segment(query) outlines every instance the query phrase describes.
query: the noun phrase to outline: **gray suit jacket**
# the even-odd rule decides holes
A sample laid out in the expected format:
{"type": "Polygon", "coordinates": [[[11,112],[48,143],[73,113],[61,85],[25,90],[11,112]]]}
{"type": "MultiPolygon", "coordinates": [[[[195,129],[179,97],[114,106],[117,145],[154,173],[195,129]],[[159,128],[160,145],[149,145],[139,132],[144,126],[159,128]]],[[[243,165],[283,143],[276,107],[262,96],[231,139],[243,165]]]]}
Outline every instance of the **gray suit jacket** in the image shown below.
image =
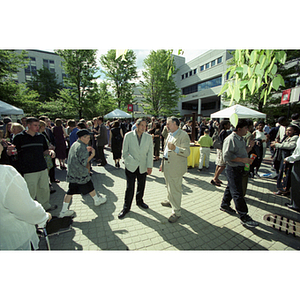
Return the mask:
{"type": "Polygon", "coordinates": [[[132,130],[134,131],[127,132],[124,137],[123,146],[123,151],[122,155],[124,160],[125,166],[130,172],[135,172],[139,166],[140,173],[144,173],[147,172],[147,168],[153,168],[153,143],[152,136],[145,132],[143,133],[140,146],[138,142],[136,130],[132,130]]]}
{"type": "Polygon", "coordinates": [[[102,123],[100,127],[100,135],[97,136],[97,146],[103,146],[107,144],[108,144],[107,131],[107,130],[104,124],[102,123]]]}

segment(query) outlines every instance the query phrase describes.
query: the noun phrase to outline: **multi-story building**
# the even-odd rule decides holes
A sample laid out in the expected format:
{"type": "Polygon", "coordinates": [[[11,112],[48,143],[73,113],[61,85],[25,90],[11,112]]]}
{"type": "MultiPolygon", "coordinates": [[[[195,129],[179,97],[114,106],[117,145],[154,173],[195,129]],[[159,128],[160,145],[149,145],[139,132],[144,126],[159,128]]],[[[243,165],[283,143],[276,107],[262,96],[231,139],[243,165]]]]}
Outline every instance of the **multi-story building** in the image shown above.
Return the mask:
{"type": "Polygon", "coordinates": [[[202,114],[203,117],[209,117],[211,113],[213,113],[223,108],[223,102],[220,95],[219,97],[218,95],[225,81],[224,75],[228,67],[227,62],[232,56],[227,50],[209,50],[191,61],[186,63],[176,55],[175,59],[176,67],[179,69],[175,77],[176,85],[182,90],[182,96],[181,100],[178,104],[178,109],[182,116],[195,112],[198,114],[202,114]]]}
{"type": "MultiPolygon", "coordinates": [[[[174,55],[174,60],[178,71],[174,77],[175,82],[177,86],[181,91],[182,96],[178,104],[177,108],[181,116],[188,115],[194,112],[198,114],[202,114],[203,117],[210,117],[210,114],[222,109],[224,103],[218,95],[225,81],[224,75],[228,67],[227,62],[232,56],[227,50],[210,50],[208,51],[189,62],[185,63],[185,57],[174,55]]],[[[142,96],[140,92],[140,88],[136,86],[134,93],[135,100],[137,100],[139,116],[143,116],[142,101],[142,96]]]]}
{"type": "MultiPolygon", "coordinates": [[[[28,53],[29,63],[27,67],[28,68],[20,69],[15,78],[18,83],[24,83],[31,80],[32,75],[36,73],[36,71],[45,67],[50,70],[50,72],[57,74],[57,80],[59,83],[63,83],[63,79],[66,75],[63,70],[62,63],[63,59],[57,54],[53,52],[50,52],[38,50],[24,50],[28,53]]],[[[17,52],[21,54],[22,50],[15,50],[17,52]]]]}

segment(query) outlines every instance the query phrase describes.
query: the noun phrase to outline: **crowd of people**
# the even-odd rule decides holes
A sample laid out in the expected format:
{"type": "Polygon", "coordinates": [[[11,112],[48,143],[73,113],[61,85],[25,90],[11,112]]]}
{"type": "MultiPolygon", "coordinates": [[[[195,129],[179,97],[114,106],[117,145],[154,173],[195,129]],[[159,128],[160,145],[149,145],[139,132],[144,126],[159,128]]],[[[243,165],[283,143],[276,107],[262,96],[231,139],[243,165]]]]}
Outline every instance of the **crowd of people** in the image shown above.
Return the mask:
{"type": "Polygon", "coordinates": [[[280,116],[277,124],[272,128],[263,121],[255,122],[251,120],[240,119],[234,128],[228,120],[220,121],[203,119],[194,123],[190,120],[179,119],[175,117],[128,120],[120,120],[106,121],[100,116],[87,121],[83,119],[76,121],[57,118],[53,121],[46,116],[34,117],[24,117],[18,122],[14,122],[7,116],[0,125],[1,154],[0,158],[1,176],[0,180],[1,210],[0,249],[37,249],[37,240],[32,228],[33,224],[43,224],[51,219],[51,211],[57,209],[57,205],[50,205],[50,194],[55,192],[52,182],[60,183],[55,176],[56,167],[66,171],[66,181],[70,184],[62,203],[62,208],[58,217],[75,216],[75,212],[69,208],[73,194],[89,194],[93,199],[95,207],[104,204],[107,200],[105,195],[101,195],[95,189],[91,179],[93,162],[102,167],[108,164],[104,152],[105,146],[112,152],[115,168],[119,169],[123,159],[127,184],[124,199],[123,209],[118,216],[120,220],[130,211],[134,195],[135,181],[137,181],[136,204],[145,210],[149,207],[143,199],[147,175],[151,175],[154,161],[160,162],[159,170],[163,172],[167,189],[167,200],[161,202],[162,206],[173,208],[168,221],[173,224],[181,217],[182,179],[187,169],[187,158],[189,157],[191,144],[199,145],[199,172],[209,168],[211,149],[216,149],[215,173],[210,182],[215,186],[220,186],[224,183],[218,178],[226,168],[227,185],[220,206],[222,211],[232,214],[238,213],[242,224],[253,228],[259,224],[249,216],[245,196],[249,177],[259,177],[259,169],[269,146],[273,163],[273,170],[278,174],[275,195],[291,196],[291,202],[285,203],[288,208],[300,212],[300,197],[294,188],[299,184],[300,164],[300,145],[299,140],[300,128],[299,113],[292,114],[292,120],[280,116]],[[25,239],[17,240],[18,234],[13,237],[12,231],[23,225],[26,230],[25,239]],[[22,197],[12,200],[11,195],[24,193],[22,197]],[[14,225],[7,229],[13,222],[20,222],[20,225],[14,225]],[[233,199],[236,211],[230,206],[233,199]],[[33,218],[29,219],[30,211],[31,207],[33,218]],[[20,210],[17,207],[20,200],[20,210]],[[29,209],[23,209],[27,204],[29,209]],[[13,242],[9,240],[12,235],[13,242]]]}

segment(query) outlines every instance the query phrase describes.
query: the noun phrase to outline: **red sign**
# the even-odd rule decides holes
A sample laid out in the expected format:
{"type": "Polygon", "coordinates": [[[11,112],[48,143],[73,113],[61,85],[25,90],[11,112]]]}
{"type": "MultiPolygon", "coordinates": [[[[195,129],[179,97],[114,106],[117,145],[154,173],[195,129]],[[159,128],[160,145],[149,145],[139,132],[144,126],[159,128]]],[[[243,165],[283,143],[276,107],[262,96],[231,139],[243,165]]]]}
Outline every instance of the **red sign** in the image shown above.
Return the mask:
{"type": "Polygon", "coordinates": [[[132,104],[128,104],[128,110],[129,112],[133,112],[133,105],[132,104]]]}
{"type": "Polygon", "coordinates": [[[284,90],[282,93],[281,104],[288,104],[290,100],[291,89],[286,89],[288,90],[284,90]]]}

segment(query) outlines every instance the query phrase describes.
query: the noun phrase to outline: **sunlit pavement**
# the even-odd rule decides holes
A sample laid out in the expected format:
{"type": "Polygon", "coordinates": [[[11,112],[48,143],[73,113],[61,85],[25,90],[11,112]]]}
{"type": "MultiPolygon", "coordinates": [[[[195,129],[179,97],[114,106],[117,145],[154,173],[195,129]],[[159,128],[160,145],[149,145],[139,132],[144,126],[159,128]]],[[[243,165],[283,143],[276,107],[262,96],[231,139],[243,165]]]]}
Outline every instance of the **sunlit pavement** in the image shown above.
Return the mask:
{"type": "MultiPolygon", "coordinates": [[[[300,238],[279,231],[267,225],[263,219],[264,215],[270,213],[282,215],[299,222],[300,214],[290,210],[284,205],[289,199],[285,197],[272,195],[276,189],[276,179],[249,178],[246,200],[250,216],[260,223],[258,227],[249,229],[241,224],[237,215],[230,215],[219,210],[221,199],[227,182],[224,171],[220,178],[224,182],[220,188],[209,183],[214,175],[216,151],[212,150],[210,166],[209,170],[203,170],[200,174],[197,167],[188,170],[183,179],[182,216],[177,222],[172,224],[168,222],[168,218],[171,214],[171,208],[162,206],[161,201],[166,200],[167,194],[163,175],[159,170],[160,162],[154,162],[153,174],[147,177],[144,202],[149,205],[149,209],[142,209],[137,206],[134,198],[131,210],[122,220],[118,219],[118,215],[123,206],[126,183],[123,162],[119,169],[115,168],[110,149],[105,149],[108,163],[105,167],[99,167],[95,164],[92,168],[93,172],[92,178],[96,191],[107,196],[107,202],[95,208],[91,196],[74,195],[70,208],[76,212],[71,231],[49,237],[51,250],[295,250],[300,249],[300,238]]],[[[53,216],[58,216],[68,184],[65,180],[66,170],[56,169],[56,178],[62,181],[58,184],[52,184],[57,191],[51,195],[50,204],[58,204],[58,209],[52,212],[53,216]]],[[[260,170],[262,172],[270,170],[269,152],[267,152],[266,159],[263,163],[260,170]]],[[[40,242],[40,250],[46,249],[46,241],[42,238],[40,242]]]]}

